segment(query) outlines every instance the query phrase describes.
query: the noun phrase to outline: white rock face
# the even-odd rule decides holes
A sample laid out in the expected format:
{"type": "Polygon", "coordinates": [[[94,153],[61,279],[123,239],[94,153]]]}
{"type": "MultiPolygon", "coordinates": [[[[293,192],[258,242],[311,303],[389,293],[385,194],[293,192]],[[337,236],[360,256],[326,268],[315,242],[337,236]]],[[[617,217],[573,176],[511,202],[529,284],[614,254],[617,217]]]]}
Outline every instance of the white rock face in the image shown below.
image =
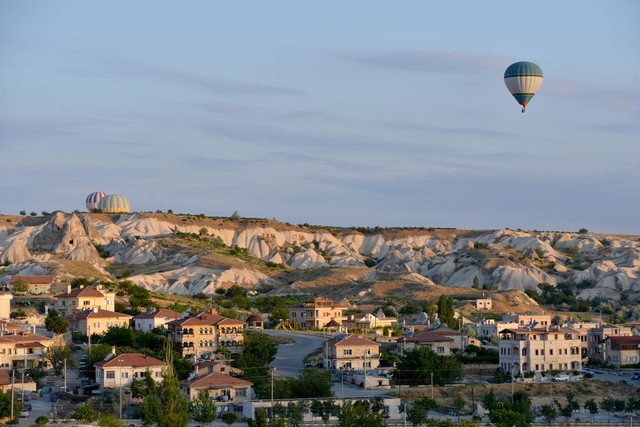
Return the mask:
{"type": "MultiPolygon", "coordinates": [[[[239,246],[256,258],[299,269],[323,267],[363,266],[375,262],[365,280],[376,280],[378,272],[388,278],[390,274],[420,282],[470,288],[476,276],[481,286],[493,285],[500,289],[536,290],[542,281],[552,285],[568,280],[592,283],[580,295],[588,299],[601,294],[619,298],[620,292],[640,292],[640,241],[632,239],[565,233],[500,230],[443,239],[424,231],[388,239],[381,232],[367,235],[355,233],[337,237],[327,231],[283,230],[262,226],[239,229],[204,227],[208,238],[218,238],[228,246],[239,246]],[[499,259],[498,263],[487,263],[478,253],[489,259],[499,259]],[[584,271],[571,269],[588,267],[584,271]]],[[[164,272],[135,277],[139,283],[152,289],[188,294],[211,291],[212,287],[229,285],[256,286],[273,280],[253,270],[232,269],[215,270],[199,267],[200,256],[188,251],[165,250],[160,243],[162,239],[177,232],[200,234],[203,227],[196,225],[183,226],[152,218],[142,218],[137,213],[120,215],[115,223],[106,223],[86,214],[56,212],[40,226],[29,226],[0,224],[0,263],[9,265],[4,271],[49,271],[46,266],[58,259],[85,261],[107,274],[104,267],[112,263],[142,266],[150,264],[164,272]],[[96,245],[110,254],[106,260],[99,257],[96,245]]]]}

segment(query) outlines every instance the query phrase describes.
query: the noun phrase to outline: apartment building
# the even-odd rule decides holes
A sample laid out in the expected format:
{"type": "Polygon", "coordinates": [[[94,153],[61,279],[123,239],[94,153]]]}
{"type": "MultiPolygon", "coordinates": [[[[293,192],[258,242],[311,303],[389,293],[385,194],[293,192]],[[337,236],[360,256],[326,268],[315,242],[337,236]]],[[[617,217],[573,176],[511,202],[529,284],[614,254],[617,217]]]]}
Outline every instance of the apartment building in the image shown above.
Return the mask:
{"type": "Polygon", "coordinates": [[[556,326],[540,328],[513,328],[502,331],[499,343],[499,358],[500,368],[506,372],[511,372],[515,375],[531,371],[564,370],[580,370],[582,365],[581,344],[579,333],[574,329],[556,326]]]}
{"type": "Polygon", "coordinates": [[[137,353],[126,353],[116,356],[115,347],[113,347],[111,353],[103,360],[94,364],[95,370],[96,382],[102,388],[111,388],[127,386],[131,384],[133,380],[145,380],[147,373],[157,382],[163,381],[163,370],[167,368],[167,363],[149,356],[137,353]]]}
{"type": "Polygon", "coordinates": [[[215,352],[221,348],[226,348],[235,353],[239,353],[243,346],[243,336],[246,324],[240,320],[231,319],[218,315],[216,308],[209,311],[204,311],[188,317],[171,321],[166,324],[170,341],[174,344],[178,344],[182,349],[183,356],[193,358],[197,361],[204,356],[215,352]]]}
{"type": "Polygon", "coordinates": [[[76,312],[95,308],[113,311],[115,308],[115,292],[110,292],[101,285],[94,286],[80,287],[72,290],[69,284],[66,293],[55,295],[56,302],[55,307],[63,316],[70,315],[76,312]]]}
{"type": "Polygon", "coordinates": [[[378,367],[380,363],[380,357],[379,344],[373,341],[351,334],[341,334],[325,342],[324,349],[324,361],[323,366],[327,369],[354,370],[374,369],[378,367]]]}
{"type": "Polygon", "coordinates": [[[325,298],[315,298],[311,300],[305,301],[300,304],[289,307],[289,319],[291,324],[295,327],[301,329],[322,329],[326,325],[333,320],[342,325],[346,312],[350,307],[344,303],[338,303],[332,300],[325,298]]]}
{"type": "Polygon", "coordinates": [[[0,334],[0,367],[21,369],[25,367],[29,369],[46,363],[44,359],[44,351],[54,343],[54,339],[30,332],[25,331],[9,334],[0,334]]]}
{"type": "Polygon", "coordinates": [[[640,336],[610,336],[605,339],[605,350],[606,362],[619,367],[626,365],[635,365],[640,362],[640,336]]]}
{"type": "Polygon", "coordinates": [[[70,329],[81,333],[88,336],[94,334],[102,334],[108,331],[109,327],[129,327],[132,316],[127,314],[115,312],[94,307],[95,308],[89,308],[79,312],[75,312],[64,317],[69,321],[70,329]]]}
{"type": "Polygon", "coordinates": [[[251,399],[251,391],[252,383],[247,381],[230,375],[212,372],[182,383],[182,389],[191,400],[195,399],[201,392],[205,392],[213,401],[227,403],[240,404],[244,401],[251,399]]]}
{"type": "Polygon", "coordinates": [[[53,281],[53,277],[49,275],[25,276],[16,275],[12,277],[12,284],[14,285],[17,283],[25,283],[28,287],[28,292],[32,294],[47,294],[51,293],[51,288],[53,281]]]}
{"type": "Polygon", "coordinates": [[[13,298],[12,294],[4,292],[0,292],[0,319],[10,319],[11,306],[11,302],[13,298]]]}
{"type": "Polygon", "coordinates": [[[526,327],[541,328],[547,327],[552,325],[552,316],[549,314],[540,313],[542,314],[508,314],[503,316],[502,323],[517,323],[521,327],[526,327]]]}
{"type": "Polygon", "coordinates": [[[159,309],[151,309],[145,313],[137,315],[133,317],[133,325],[135,330],[144,332],[148,332],[160,327],[165,328],[168,322],[182,318],[183,314],[166,308],[161,308],[159,309]]]}
{"type": "Polygon", "coordinates": [[[631,328],[626,326],[602,323],[601,323],[594,327],[587,330],[587,357],[591,359],[604,361],[608,360],[606,352],[607,348],[606,343],[607,338],[612,337],[628,337],[633,335],[631,328]]]}
{"type": "MultiPolygon", "coordinates": [[[[342,319],[342,326],[346,327],[349,330],[355,329],[362,331],[374,331],[378,334],[381,334],[383,328],[397,326],[397,318],[393,317],[386,317],[380,309],[376,314],[370,313],[361,313],[348,316],[342,319]]],[[[323,326],[327,327],[328,323],[323,326]]]]}

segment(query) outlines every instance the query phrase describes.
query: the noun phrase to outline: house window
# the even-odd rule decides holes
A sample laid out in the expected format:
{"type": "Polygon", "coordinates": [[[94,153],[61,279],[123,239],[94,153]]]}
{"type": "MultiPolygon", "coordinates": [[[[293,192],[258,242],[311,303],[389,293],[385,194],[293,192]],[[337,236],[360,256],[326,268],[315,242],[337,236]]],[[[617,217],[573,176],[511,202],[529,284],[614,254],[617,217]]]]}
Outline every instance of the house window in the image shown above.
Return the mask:
{"type": "Polygon", "coordinates": [[[352,349],[344,349],[343,351],[343,355],[352,355],[352,349]]]}
{"type": "Polygon", "coordinates": [[[236,397],[246,397],[247,395],[246,389],[237,389],[235,393],[236,397]]]}
{"type": "Polygon", "coordinates": [[[106,374],[106,378],[109,379],[115,379],[115,371],[107,371],[106,374]]]}
{"type": "Polygon", "coordinates": [[[155,377],[157,378],[161,377],[161,373],[160,371],[156,371],[155,373],[155,377]]]}
{"type": "Polygon", "coordinates": [[[442,346],[438,346],[437,349],[437,353],[444,353],[445,351],[444,347],[442,346]]]}
{"type": "Polygon", "coordinates": [[[553,349],[549,349],[549,355],[552,356],[553,354],[553,349]]]}

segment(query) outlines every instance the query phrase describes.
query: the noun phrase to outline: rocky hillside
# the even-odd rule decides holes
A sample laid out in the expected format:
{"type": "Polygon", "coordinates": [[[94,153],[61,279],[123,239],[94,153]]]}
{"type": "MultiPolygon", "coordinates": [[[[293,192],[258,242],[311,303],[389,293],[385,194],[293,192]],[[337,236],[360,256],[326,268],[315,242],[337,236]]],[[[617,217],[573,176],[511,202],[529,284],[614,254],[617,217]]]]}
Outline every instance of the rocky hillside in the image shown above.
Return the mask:
{"type": "Polygon", "coordinates": [[[477,231],[430,229],[386,229],[358,230],[297,226],[270,220],[236,220],[195,216],[138,213],[121,215],[56,212],[46,217],[0,216],[0,265],[0,280],[6,281],[13,275],[52,274],[57,282],[80,276],[107,279],[126,278],[152,290],[182,294],[209,293],[232,284],[277,293],[322,293],[331,289],[341,295],[374,296],[402,291],[409,297],[430,288],[472,288],[475,280],[480,290],[537,290],[540,283],[555,285],[564,282],[578,283],[579,298],[590,299],[596,296],[619,299],[621,292],[636,297],[640,296],[640,243],[637,236],[609,236],[571,233],[503,230],[477,231]]]}

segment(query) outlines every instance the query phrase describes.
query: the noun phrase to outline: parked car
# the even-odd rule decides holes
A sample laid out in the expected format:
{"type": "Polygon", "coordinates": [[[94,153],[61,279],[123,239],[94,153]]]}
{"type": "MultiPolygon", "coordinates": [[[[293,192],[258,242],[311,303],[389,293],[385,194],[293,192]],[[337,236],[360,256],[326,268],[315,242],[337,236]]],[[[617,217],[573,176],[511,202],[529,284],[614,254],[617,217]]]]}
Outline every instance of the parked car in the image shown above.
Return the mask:
{"type": "Polygon", "coordinates": [[[33,410],[32,409],[32,404],[30,402],[26,402],[23,406],[23,409],[29,411],[33,410]]]}
{"type": "Polygon", "coordinates": [[[633,380],[640,380],[640,373],[636,373],[631,376],[632,381],[633,380]]]}
{"type": "Polygon", "coordinates": [[[553,379],[554,382],[565,382],[569,381],[570,378],[569,375],[565,374],[562,374],[555,376],[553,379]]]}
{"type": "Polygon", "coordinates": [[[28,418],[29,416],[29,411],[25,409],[21,410],[21,411],[19,415],[19,418],[28,418]]]}

